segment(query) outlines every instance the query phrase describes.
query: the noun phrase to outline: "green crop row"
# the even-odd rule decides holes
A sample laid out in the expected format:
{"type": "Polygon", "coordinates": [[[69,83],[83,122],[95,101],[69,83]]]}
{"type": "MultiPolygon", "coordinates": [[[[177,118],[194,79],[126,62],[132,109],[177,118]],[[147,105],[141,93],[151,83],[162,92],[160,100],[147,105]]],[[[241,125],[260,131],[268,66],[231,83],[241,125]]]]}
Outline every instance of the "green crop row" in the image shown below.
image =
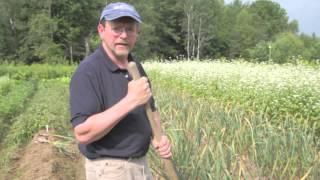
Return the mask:
{"type": "MultiPolygon", "coordinates": [[[[50,129],[54,129],[57,134],[68,136],[70,135],[70,128],[68,108],[68,84],[60,81],[53,80],[51,81],[40,81],[38,84],[38,89],[34,95],[30,100],[26,109],[16,117],[15,117],[12,125],[8,127],[7,133],[1,146],[4,147],[1,149],[0,156],[2,157],[0,161],[0,174],[3,173],[3,174],[7,173],[8,168],[11,161],[17,148],[29,141],[35,133],[41,129],[45,129],[46,125],[50,129]]],[[[11,95],[10,98],[14,98],[11,95]]],[[[0,177],[1,180],[1,174],[0,177]]]]}
{"type": "Polygon", "coordinates": [[[0,64],[0,76],[2,76],[6,75],[13,79],[21,80],[36,79],[53,79],[61,77],[71,77],[71,76],[74,71],[76,66],[75,65],[71,66],[63,65],[56,65],[42,64],[22,65],[6,65],[2,64],[1,66],[0,64]]]}
{"type": "Polygon", "coordinates": [[[0,76],[0,95],[3,95],[1,96],[8,94],[10,90],[13,83],[14,85],[14,81],[10,80],[11,79],[7,76],[0,76]]]}
{"type": "Polygon", "coordinates": [[[4,94],[0,94],[0,138],[1,138],[0,142],[2,141],[2,137],[4,136],[11,124],[15,121],[15,117],[18,113],[23,111],[24,110],[29,97],[35,92],[36,88],[36,84],[35,82],[27,81],[21,82],[23,81],[16,81],[12,80],[10,84],[10,91],[4,94]]]}

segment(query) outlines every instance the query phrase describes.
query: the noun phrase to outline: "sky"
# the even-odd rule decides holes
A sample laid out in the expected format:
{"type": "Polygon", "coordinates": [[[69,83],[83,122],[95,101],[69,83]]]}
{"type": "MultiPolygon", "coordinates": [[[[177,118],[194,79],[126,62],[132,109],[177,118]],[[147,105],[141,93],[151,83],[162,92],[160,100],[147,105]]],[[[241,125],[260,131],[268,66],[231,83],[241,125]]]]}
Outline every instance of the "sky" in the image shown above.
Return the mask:
{"type": "MultiPolygon", "coordinates": [[[[314,32],[319,38],[320,34],[320,0],[272,0],[275,2],[279,3],[281,7],[285,9],[289,18],[289,21],[293,20],[297,20],[299,24],[299,28],[300,32],[311,35],[314,32]]],[[[242,2],[252,2],[255,0],[242,0],[242,2]]],[[[231,2],[233,2],[233,0],[224,0],[227,4],[231,2]]]]}

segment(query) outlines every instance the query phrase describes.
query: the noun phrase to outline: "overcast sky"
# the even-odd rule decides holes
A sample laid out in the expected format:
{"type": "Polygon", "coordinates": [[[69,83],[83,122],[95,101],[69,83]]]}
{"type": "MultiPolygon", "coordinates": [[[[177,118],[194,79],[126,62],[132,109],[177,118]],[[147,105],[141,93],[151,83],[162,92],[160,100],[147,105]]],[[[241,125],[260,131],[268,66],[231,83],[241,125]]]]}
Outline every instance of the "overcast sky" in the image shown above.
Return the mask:
{"type": "MultiPolygon", "coordinates": [[[[286,9],[288,15],[291,21],[292,20],[294,19],[297,20],[299,24],[299,31],[310,35],[314,32],[319,38],[320,34],[320,0],[272,0],[280,4],[282,8],[286,9]]],[[[251,2],[255,0],[253,0],[242,0],[242,2],[251,2]]],[[[225,0],[226,3],[230,3],[234,0],[225,0]]]]}

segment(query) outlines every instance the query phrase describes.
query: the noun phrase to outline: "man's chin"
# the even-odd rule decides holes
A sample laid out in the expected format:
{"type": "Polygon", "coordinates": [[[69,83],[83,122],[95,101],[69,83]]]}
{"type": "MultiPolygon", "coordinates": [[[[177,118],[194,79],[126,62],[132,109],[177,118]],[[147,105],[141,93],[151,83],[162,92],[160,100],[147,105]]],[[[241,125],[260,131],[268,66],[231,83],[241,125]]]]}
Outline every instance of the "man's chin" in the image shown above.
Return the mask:
{"type": "Polygon", "coordinates": [[[116,56],[120,57],[121,58],[127,58],[129,54],[129,51],[118,51],[117,53],[116,51],[116,56]]]}

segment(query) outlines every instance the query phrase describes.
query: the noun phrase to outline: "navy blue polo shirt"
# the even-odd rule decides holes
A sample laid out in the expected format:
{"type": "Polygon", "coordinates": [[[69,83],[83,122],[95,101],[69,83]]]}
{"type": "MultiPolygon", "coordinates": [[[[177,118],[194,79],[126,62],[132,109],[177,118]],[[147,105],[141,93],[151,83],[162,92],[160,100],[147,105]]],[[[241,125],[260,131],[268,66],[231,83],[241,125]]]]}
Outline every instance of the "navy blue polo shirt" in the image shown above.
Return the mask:
{"type": "MultiPolygon", "coordinates": [[[[74,127],[84,122],[89,116],[102,112],[111,107],[122,99],[127,94],[128,84],[131,78],[126,69],[121,69],[111,61],[101,45],[97,50],[81,62],[73,75],[70,84],[70,100],[71,122],[74,127]]],[[[100,139],[90,144],[79,144],[79,149],[83,155],[90,159],[94,159],[104,157],[116,157],[120,158],[139,157],[144,156],[148,150],[152,133],[150,125],[147,118],[144,106],[139,106],[122,119],[109,133],[100,139]]],[[[146,74],[141,65],[141,64],[135,61],[136,62],[141,75],[146,76],[146,74]]],[[[150,100],[153,111],[155,110],[154,101],[152,97],[150,100]]],[[[130,54],[129,61],[134,61],[130,54]]]]}

